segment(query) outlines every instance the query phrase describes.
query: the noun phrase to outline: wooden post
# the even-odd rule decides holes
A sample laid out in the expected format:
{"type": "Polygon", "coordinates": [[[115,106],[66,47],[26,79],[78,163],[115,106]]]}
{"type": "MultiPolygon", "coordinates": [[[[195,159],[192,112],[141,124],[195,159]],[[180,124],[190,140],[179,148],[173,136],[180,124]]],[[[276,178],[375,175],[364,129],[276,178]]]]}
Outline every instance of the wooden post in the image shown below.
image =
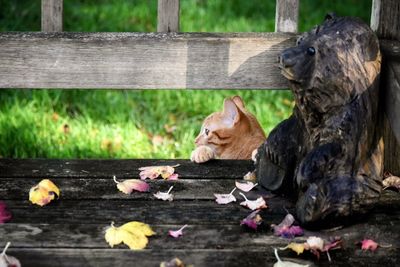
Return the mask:
{"type": "Polygon", "coordinates": [[[178,0],[158,0],[158,18],[157,31],[160,32],[178,32],[179,30],[179,9],[180,1],[178,0]]]}
{"type": "MultiPolygon", "coordinates": [[[[383,60],[381,80],[381,89],[384,90],[382,95],[383,99],[381,101],[384,113],[384,119],[383,136],[385,144],[385,170],[389,171],[400,176],[400,61],[398,56],[399,42],[391,41],[392,45],[381,46],[383,53],[383,60]]],[[[384,44],[381,39],[388,39],[400,41],[400,1],[396,0],[373,0],[371,19],[371,28],[374,29],[381,40],[381,44],[384,44]]]]}
{"type": "Polygon", "coordinates": [[[42,4],[41,25],[41,30],[45,32],[61,32],[63,29],[63,0],[42,0],[42,4]]]}
{"type": "Polygon", "coordinates": [[[276,3],[275,29],[275,32],[287,32],[296,33],[298,30],[298,24],[299,4],[299,0],[277,0],[276,3]]]}

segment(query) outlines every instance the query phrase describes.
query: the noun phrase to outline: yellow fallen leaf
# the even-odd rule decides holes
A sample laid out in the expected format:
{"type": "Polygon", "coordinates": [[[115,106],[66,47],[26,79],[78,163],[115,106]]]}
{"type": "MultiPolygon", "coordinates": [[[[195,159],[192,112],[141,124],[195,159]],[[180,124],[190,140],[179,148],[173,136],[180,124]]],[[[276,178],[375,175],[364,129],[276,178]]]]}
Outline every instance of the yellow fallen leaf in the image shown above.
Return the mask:
{"type": "Polygon", "coordinates": [[[43,206],[47,204],[56,197],[55,196],[55,195],[60,196],[60,191],[58,187],[51,181],[48,179],[43,179],[40,183],[30,189],[29,195],[29,199],[33,204],[37,204],[38,205],[43,206]]]}
{"type": "Polygon", "coordinates": [[[286,247],[282,248],[279,248],[282,250],[291,249],[297,253],[298,255],[303,253],[305,248],[305,244],[303,243],[297,243],[291,242],[293,243],[289,243],[286,247]]]}
{"type": "Polygon", "coordinates": [[[113,221],[110,227],[106,231],[105,235],[105,239],[109,244],[112,247],[121,243],[121,242],[129,246],[130,249],[135,250],[143,249],[147,246],[148,240],[147,236],[151,236],[156,233],[151,229],[149,225],[140,222],[132,221],[134,222],[129,222],[119,227],[115,227],[113,221]]]}

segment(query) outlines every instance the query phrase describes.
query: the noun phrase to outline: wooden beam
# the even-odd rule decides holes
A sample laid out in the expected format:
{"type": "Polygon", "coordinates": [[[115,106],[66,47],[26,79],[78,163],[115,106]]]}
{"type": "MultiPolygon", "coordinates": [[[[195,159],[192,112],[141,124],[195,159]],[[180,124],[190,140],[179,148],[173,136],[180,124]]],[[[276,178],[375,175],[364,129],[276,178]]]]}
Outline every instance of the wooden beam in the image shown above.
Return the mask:
{"type": "Polygon", "coordinates": [[[291,34],[271,33],[233,33],[229,34],[193,33],[62,33],[16,33],[0,33],[0,88],[116,88],[139,89],[182,89],[186,88],[205,89],[268,89],[287,88],[287,82],[280,73],[277,64],[277,57],[283,49],[294,45],[296,36],[291,34]]]}
{"type": "MultiPolygon", "coordinates": [[[[381,41],[382,50],[384,55],[382,64],[381,87],[384,91],[381,99],[384,115],[383,135],[385,144],[385,169],[398,175],[400,174],[400,111],[400,70],[399,51],[400,49],[399,42],[390,42],[381,41]]],[[[371,19],[371,28],[375,30],[377,34],[380,38],[400,41],[400,1],[396,0],[373,0],[371,19]]]]}
{"type": "Polygon", "coordinates": [[[299,0],[277,0],[276,3],[275,27],[275,32],[287,32],[296,33],[298,30],[298,24],[299,4],[299,0]]]}
{"type": "Polygon", "coordinates": [[[400,40],[400,21],[399,17],[400,13],[400,1],[396,0],[373,0],[371,15],[371,28],[377,32],[378,36],[383,38],[390,39],[395,39],[400,40]]]}
{"type": "Polygon", "coordinates": [[[180,0],[158,0],[158,18],[157,31],[160,32],[179,32],[179,16],[180,4],[180,0]]]}
{"type": "Polygon", "coordinates": [[[42,31],[47,32],[61,32],[63,29],[63,0],[42,0],[41,26],[42,31]]]}

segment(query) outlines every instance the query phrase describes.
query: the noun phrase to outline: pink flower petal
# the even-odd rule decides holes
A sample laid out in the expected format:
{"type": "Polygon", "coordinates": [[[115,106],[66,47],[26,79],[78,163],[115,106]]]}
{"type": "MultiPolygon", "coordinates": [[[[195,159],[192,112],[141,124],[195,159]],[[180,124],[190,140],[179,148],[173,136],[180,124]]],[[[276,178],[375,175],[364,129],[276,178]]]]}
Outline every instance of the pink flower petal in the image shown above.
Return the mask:
{"type": "Polygon", "coordinates": [[[148,192],[150,188],[150,187],[146,182],[139,180],[132,179],[130,180],[126,180],[122,182],[121,182],[117,185],[118,189],[126,194],[129,194],[134,190],[141,192],[148,192]]]}
{"type": "MultiPolygon", "coordinates": [[[[168,165],[162,166],[152,166],[142,167],[138,169],[142,172],[140,172],[139,175],[142,180],[149,178],[150,179],[155,179],[160,176],[164,179],[167,179],[174,174],[175,169],[174,168],[179,166],[179,163],[178,165],[172,166],[166,166],[168,165]]],[[[178,176],[174,176],[171,180],[176,180],[178,176]]]]}
{"type": "Polygon", "coordinates": [[[172,231],[174,230],[169,230],[169,236],[176,238],[177,238],[183,235],[183,229],[187,227],[189,225],[184,225],[184,226],[179,229],[180,230],[172,231]]]}
{"type": "Polygon", "coordinates": [[[166,179],[169,180],[178,180],[178,174],[175,173],[171,175],[166,179]]]}
{"type": "Polygon", "coordinates": [[[236,197],[235,199],[234,195],[230,194],[214,194],[214,195],[216,198],[216,202],[219,204],[227,204],[232,202],[236,202],[236,197]]]}
{"type": "Polygon", "coordinates": [[[265,200],[264,201],[263,197],[260,197],[255,200],[248,200],[244,194],[243,193],[239,193],[245,198],[245,201],[241,202],[240,205],[245,206],[252,210],[267,208],[267,206],[265,200]]]}
{"type": "Polygon", "coordinates": [[[158,199],[160,199],[164,201],[173,201],[174,194],[170,194],[171,189],[172,191],[173,186],[171,186],[169,190],[166,192],[160,192],[160,191],[155,194],[152,195],[158,199]]]}
{"type": "Polygon", "coordinates": [[[258,214],[259,210],[255,210],[255,211],[249,214],[246,218],[241,221],[240,225],[245,225],[252,229],[257,230],[257,227],[262,223],[262,219],[260,215],[258,214]]]}
{"type": "Polygon", "coordinates": [[[10,212],[7,209],[7,208],[6,204],[2,201],[0,201],[0,224],[2,224],[9,221],[12,217],[10,212]]]}
{"type": "Polygon", "coordinates": [[[235,183],[236,187],[242,191],[247,192],[248,192],[254,188],[254,187],[258,185],[253,183],[254,182],[249,181],[245,181],[244,183],[236,181],[235,183]]]}
{"type": "Polygon", "coordinates": [[[361,241],[361,249],[364,250],[368,250],[375,251],[377,249],[378,245],[379,244],[374,241],[370,239],[363,239],[365,240],[361,241]]]}
{"type": "Polygon", "coordinates": [[[216,198],[216,202],[219,204],[227,204],[231,202],[236,202],[236,198],[234,197],[233,192],[237,189],[235,188],[228,194],[214,194],[214,195],[216,198]]]}
{"type": "Polygon", "coordinates": [[[295,236],[299,236],[303,235],[304,231],[303,230],[300,226],[294,226],[292,225],[295,221],[294,217],[291,214],[287,214],[283,220],[279,225],[276,225],[272,224],[271,227],[272,227],[274,231],[274,235],[283,237],[288,238],[294,238],[295,236]]]}

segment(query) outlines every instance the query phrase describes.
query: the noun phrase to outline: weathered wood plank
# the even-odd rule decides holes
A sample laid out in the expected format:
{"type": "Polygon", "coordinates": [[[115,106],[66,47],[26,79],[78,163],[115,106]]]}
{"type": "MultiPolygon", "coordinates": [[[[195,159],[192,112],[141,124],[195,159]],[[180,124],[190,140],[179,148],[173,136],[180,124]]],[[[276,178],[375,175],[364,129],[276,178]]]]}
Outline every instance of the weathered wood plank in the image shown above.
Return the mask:
{"type": "Polygon", "coordinates": [[[180,4],[180,0],[158,0],[158,10],[157,31],[160,32],[179,32],[179,16],[180,4]]]}
{"type": "MultiPolygon", "coordinates": [[[[202,225],[196,224],[190,224],[186,229],[183,236],[178,241],[168,236],[168,231],[172,229],[178,229],[183,225],[169,225],[151,224],[152,229],[157,233],[151,239],[147,248],[159,250],[167,248],[172,249],[237,249],[243,247],[250,250],[271,246],[282,247],[288,243],[287,239],[274,236],[269,224],[277,224],[286,216],[282,213],[281,217],[277,216],[272,217],[264,216],[264,222],[256,232],[241,225],[237,222],[227,219],[225,224],[221,225],[206,224],[202,225]]],[[[13,241],[13,247],[24,248],[30,247],[35,248],[74,248],[78,243],[81,248],[108,248],[109,246],[104,239],[104,230],[110,223],[100,223],[86,224],[82,222],[73,224],[69,223],[49,224],[15,223],[8,223],[0,226],[0,247],[4,247],[7,241],[13,241]]],[[[344,245],[349,248],[355,249],[354,244],[365,238],[371,238],[380,243],[392,244],[392,248],[400,248],[400,234],[399,229],[400,217],[381,213],[374,213],[365,221],[333,231],[315,231],[305,230],[304,236],[296,237],[294,241],[303,243],[308,236],[318,236],[328,239],[334,236],[339,236],[343,238],[344,245]]],[[[123,244],[117,248],[124,248],[123,244]]]]}
{"type": "Polygon", "coordinates": [[[0,159],[0,177],[9,178],[44,178],[42,177],[51,178],[104,178],[108,179],[114,175],[120,178],[130,178],[128,179],[138,178],[139,172],[138,168],[146,166],[161,165],[172,165],[181,164],[176,169],[176,173],[178,173],[180,178],[227,179],[240,179],[249,171],[254,169],[252,160],[215,160],[202,164],[193,163],[188,160],[164,160],[142,159],[135,160],[133,159],[109,160],[70,160],[48,159],[0,159]]]}
{"type": "Polygon", "coordinates": [[[41,16],[41,30],[44,32],[61,32],[63,29],[63,0],[42,0],[42,2],[41,9],[42,7],[41,16]]]}
{"type": "MultiPolygon", "coordinates": [[[[238,197],[236,203],[231,203],[228,205],[219,205],[212,200],[178,200],[170,202],[166,202],[159,200],[124,200],[116,199],[104,201],[88,200],[73,200],[63,199],[63,192],[61,189],[61,200],[55,201],[44,207],[40,207],[32,204],[28,201],[28,191],[24,200],[6,200],[6,203],[13,214],[12,223],[83,223],[103,223],[107,224],[112,221],[119,222],[134,220],[144,221],[151,224],[184,224],[184,223],[201,225],[204,224],[222,224],[238,222],[249,214],[249,210],[239,205],[243,198],[238,197]]],[[[278,197],[274,197],[266,200],[268,208],[260,213],[271,220],[280,219],[289,211],[294,212],[294,204],[288,200],[278,197]]],[[[393,195],[389,194],[376,205],[375,210],[381,213],[387,213],[387,216],[400,216],[400,203],[398,194],[393,195]]],[[[357,220],[357,218],[351,218],[351,220],[357,220]]],[[[364,220],[367,218],[359,217],[364,220]]],[[[344,222],[342,223],[348,223],[352,221],[344,222]]],[[[168,189],[168,185],[164,188],[168,189]]]]}
{"type": "MultiPolygon", "coordinates": [[[[121,199],[150,200],[155,199],[151,193],[134,192],[128,195],[119,191],[111,177],[108,179],[94,178],[86,179],[53,178],[52,181],[62,190],[62,199],[77,200],[91,200],[121,199]]],[[[229,193],[235,186],[234,180],[225,180],[220,179],[216,180],[192,179],[181,179],[177,181],[163,181],[159,180],[147,181],[150,186],[150,191],[154,193],[161,191],[167,191],[170,186],[174,186],[173,191],[176,200],[215,200],[214,193],[229,193]]],[[[5,200],[12,200],[25,199],[31,187],[38,183],[42,179],[28,179],[0,178],[0,183],[7,186],[0,187],[0,199],[5,200]]],[[[237,191],[233,194],[240,199],[237,191]]]]}
{"type": "Polygon", "coordinates": [[[299,0],[276,0],[276,4],[275,27],[275,32],[285,32],[298,33],[298,24],[299,4],[299,0]]]}
{"type": "Polygon", "coordinates": [[[400,123],[399,119],[400,113],[399,109],[400,99],[400,82],[399,78],[400,68],[399,46],[400,36],[400,1],[396,0],[373,0],[371,19],[371,28],[375,30],[378,36],[383,39],[387,39],[398,40],[388,45],[386,42],[382,42],[382,46],[384,54],[382,65],[381,85],[383,92],[381,97],[383,106],[383,111],[388,121],[385,121],[383,131],[385,146],[385,160],[384,164],[387,171],[400,175],[400,157],[398,157],[400,148],[400,123]]]}
{"type": "MultiPolygon", "coordinates": [[[[219,205],[212,200],[192,200],[186,201],[182,200],[169,202],[158,200],[149,201],[137,200],[110,200],[104,201],[82,200],[71,200],[61,199],[43,207],[36,206],[30,203],[27,195],[26,200],[7,200],[6,203],[13,216],[11,222],[16,223],[46,223],[50,224],[65,223],[77,224],[82,223],[97,223],[108,224],[112,221],[119,223],[135,220],[142,221],[151,224],[194,224],[198,225],[207,224],[225,224],[228,222],[239,222],[249,214],[249,209],[239,205],[240,198],[237,203],[231,203],[228,205],[219,205]]],[[[262,212],[266,217],[271,219],[276,218],[282,219],[286,212],[285,208],[289,210],[293,210],[293,204],[283,199],[277,198],[266,201],[271,207],[262,212]]]]}
{"type": "Polygon", "coordinates": [[[373,0],[371,15],[371,28],[377,32],[378,36],[389,39],[395,39],[400,40],[400,22],[399,18],[400,12],[400,1],[396,0],[373,0]]]}
{"type": "Polygon", "coordinates": [[[278,54],[285,48],[294,44],[295,36],[290,34],[272,33],[217,34],[205,33],[38,33],[0,33],[0,88],[116,88],[139,89],[180,89],[187,88],[210,89],[220,89],[287,88],[287,82],[280,74],[276,63],[278,54]]]}
{"type": "MultiPolygon", "coordinates": [[[[119,267],[128,266],[159,266],[161,261],[168,261],[173,258],[178,257],[187,264],[192,264],[197,267],[222,266],[271,266],[276,260],[274,256],[272,247],[262,247],[258,250],[248,250],[244,246],[243,248],[234,250],[216,249],[204,250],[200,249],[186,250],[180,250],[164,249],[160,251],[154,250],[149,250],[133,251],[117,249],[35,249],[28,248],[24,249],[9,248],[8,252],[9,254],[17,257],[21,260],[24,267],[49,266],[53,266],[56,261],[58,266],[72,267],[75,266],[96,266],[103,267],[114,266],[119,267]]],[[[400,249],[379,249],[375,252],[364,252],[359,249],[354,250],[339,250],[330,252],[333,259],[332,263],[327,262],[326,255],[322,255],[320,260],[316,261],[314,257],[306,253],[306,256],[296,256],[294,252],[284,251],[279,252],[282,260],[288,260],[313,266],[312,261],[315,261],[318,266],[396,266],[399,259],[400,249]],[[307,258],[307,261],[299,259],[300,257],[307,258]]]]}

